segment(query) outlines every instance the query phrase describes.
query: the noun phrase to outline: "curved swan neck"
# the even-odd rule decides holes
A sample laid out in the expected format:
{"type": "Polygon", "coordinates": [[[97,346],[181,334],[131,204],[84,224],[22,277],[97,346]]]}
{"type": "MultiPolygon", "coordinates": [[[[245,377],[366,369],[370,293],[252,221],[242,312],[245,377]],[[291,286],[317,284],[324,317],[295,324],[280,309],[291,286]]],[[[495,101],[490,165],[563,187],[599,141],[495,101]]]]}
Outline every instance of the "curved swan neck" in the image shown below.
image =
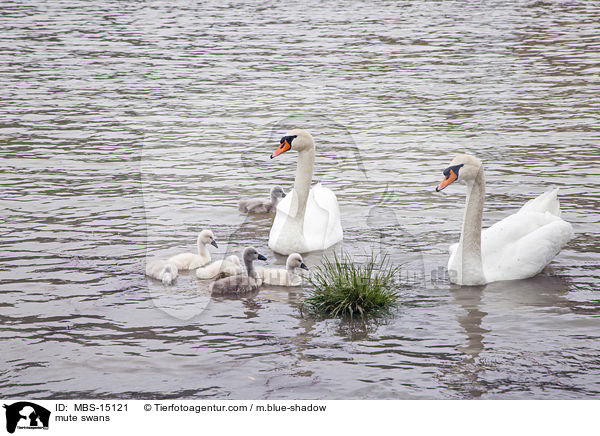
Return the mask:
{"type": "Polygon", "coordinates": [[[298,217],[304,217],[308,197],[314,169],[315,150],[314,146],[298,152],[298,162],[294,184],[294,188],[298,196],[298,217]]]}
{"type": "Polygon", "coordinates": [[[468,191],[461,235],[458,249],[462,260],[462,284],[471,285],[484,284],[486,281],[483,271],[481,251],[481,234],[482,218],[485,190],[484,170],[482,165],[476,177],[476,179],[468,184],[468,191]]]}
{"type": "Polygon", "coordinates": [[[202,256],[206,256],[208,253],[208,251],[205,244],[202,241],[200,235],[197,240],[197,248],[198,254],[202,256]]]}

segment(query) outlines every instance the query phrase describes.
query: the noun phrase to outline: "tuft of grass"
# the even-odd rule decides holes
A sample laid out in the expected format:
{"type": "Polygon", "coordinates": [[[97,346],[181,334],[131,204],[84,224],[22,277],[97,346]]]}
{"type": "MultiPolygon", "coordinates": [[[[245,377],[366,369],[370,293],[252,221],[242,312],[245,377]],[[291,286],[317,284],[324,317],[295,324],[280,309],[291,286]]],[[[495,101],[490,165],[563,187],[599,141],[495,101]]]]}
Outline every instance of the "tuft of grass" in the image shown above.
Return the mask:
{"type": "Polygon", "coordinates": [[[314,270],[309,282],[314,288],[304,300],[302,307],[315,314],[323,316],[348,318],[373,316],[386,313],[398,304],[399,294],[394,279],[395,275],[399,272],[399,268],[391,265],[388,256],[376,256],[372,253],[365,263],[355,263],[348,254],[341,252],[338,256],[335,252],[332,259],[326,257],[322,264],[314,270]]]}

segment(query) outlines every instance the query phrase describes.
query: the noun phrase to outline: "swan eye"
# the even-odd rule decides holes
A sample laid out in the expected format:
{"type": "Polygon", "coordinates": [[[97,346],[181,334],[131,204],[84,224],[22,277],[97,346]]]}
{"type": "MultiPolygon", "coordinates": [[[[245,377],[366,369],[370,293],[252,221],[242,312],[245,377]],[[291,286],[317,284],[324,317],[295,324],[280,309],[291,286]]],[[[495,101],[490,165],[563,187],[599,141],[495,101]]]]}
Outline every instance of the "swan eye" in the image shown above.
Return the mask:
{"type": "Polygon", "coordinates": [[[294,135],[290,136],[285,136],[281,138],[280,143],[280,148],[284,147],[286,142],[288,143],[290,148],[291,148],[292,144],[292,142],[297,136],[298,135],[294,135]]]}
{"type": "Polygon", "coordinates": [[[451,166],[445,169],[443,173],[445,177],[443,181],[436,187],[436,192],[439,192],[458,179],[458,175],[459,169],[465,164],[458,164],[460,165],[451,166]]]}
{"type": "Polygon", "coordinates": [[[291,136],[285,136],[281,138],[279,147],[277,149],[271,156],[271,159],[291,149],[292,147],[292,142],[297,136],[298,135],[295,135],[291,136]]]}
{"type": "Polygon", "coordinates": [[[464,166],[464,164],[458,164],[460,165],[451,166],[447,168],[443,171],[443,175],[447,177],[450,176],[451,172],[453,172],[457,177],[460,169],[460,168],[464,166]]]}

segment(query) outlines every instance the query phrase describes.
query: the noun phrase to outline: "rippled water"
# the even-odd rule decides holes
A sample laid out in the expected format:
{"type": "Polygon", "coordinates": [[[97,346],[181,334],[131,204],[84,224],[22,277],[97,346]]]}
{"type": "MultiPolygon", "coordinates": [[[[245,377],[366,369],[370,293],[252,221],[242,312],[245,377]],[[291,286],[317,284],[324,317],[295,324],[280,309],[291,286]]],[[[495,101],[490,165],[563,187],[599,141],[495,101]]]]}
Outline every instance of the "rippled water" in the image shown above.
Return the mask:
{"type": "MultiPolygon", "coordinates": [[[[600,8],[596,2],[332,2],[192,3],[184,2],[3,2],[0,11],[0,81],[1,199],[0,334],[4,364],[0,370],[0,392],[3,396],[44,398],[117,397],[150,398],[583,398],[600,396],[600,270],[598,166],[600,135],[600,8]],[[207,285],[186,274],[171,289],[146,279],[142,273],[147,258],[193,249],[197,231],[210,226],[221,243],[217,256],[252,243],[274,263],[284,262],[266,247],[270,219],[244,217],[235,208],[238,197],[262,195],[275,183],[291,188],[296,158],[293,152],[271,162],[268,157],[287,127],[295,123],[311,130],[317,141],[316,178],[338,193],[345,231],[344,248],[353,253],[372,248],[391,253],[411,278],[400,308],[387,319],[362,325],[300,316],[299,304],[306,289],[263,288],[257,295],[241,299],[209,299],[203,291],[207,285]],[[576,236],[543,274],[531,280],[491,284],[481,289],[451,286],[444,277],[448,245],[458,239],[465,188],[434,192],[442,171],[455,153],[468,150],[485,160],[487,185],[484,225],[494,223],[551,186],[560,186],[564,218],[574,224],[576,236]]],[[[308,256],[309,267],[320,263],[320,252],[308,256]]]]}

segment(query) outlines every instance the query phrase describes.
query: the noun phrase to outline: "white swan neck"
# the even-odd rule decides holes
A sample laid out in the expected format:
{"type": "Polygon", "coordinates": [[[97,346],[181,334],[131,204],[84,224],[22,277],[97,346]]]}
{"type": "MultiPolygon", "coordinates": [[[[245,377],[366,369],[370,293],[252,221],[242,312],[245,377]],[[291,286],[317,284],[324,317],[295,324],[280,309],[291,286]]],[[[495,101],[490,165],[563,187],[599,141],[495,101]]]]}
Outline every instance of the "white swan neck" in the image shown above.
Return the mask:
{"type": "Polygon", "coordinates": [[[286,226],[288,234],[304,235],[304,221],[307,204],[312,178],[314,167],[315,151],[314,146],[298,152],[298,160],[294,184],[295,198],[292,199],[294,205],[294,200],[298,203],[289,210],[293,211],[290,215],[286,226]]]}
{"type": "Polygon", "coordinates": [[[304,215],[312,181],[314,167],[315,153],[315,149],[314,146],[308,149],[298,152],[298,162],[294,184],[294,188],[298,196],[299,205],[298,210],[298,215],[303,217],[304,215]]]}
{"type": "Polygon", "coordinates": [[[483,166],[482,165],[474,181],[468,184],[468,191],[461,235],[458,249],[458,253],[461,257],[461,273],[462,278],[461,283],[467,285],[474,285],[487,283],[483,271],[481,251],[481,236],[482,216],[485,192],[485,183],[483,166]]]}
{"type": "Polygon", "coordinates": [[[202,256],[206,256],[208,253],[208,251],[205,244],[201,242],[201,238],[199,235],[197,242],[197,250],[199,255],[202,256]]]}

